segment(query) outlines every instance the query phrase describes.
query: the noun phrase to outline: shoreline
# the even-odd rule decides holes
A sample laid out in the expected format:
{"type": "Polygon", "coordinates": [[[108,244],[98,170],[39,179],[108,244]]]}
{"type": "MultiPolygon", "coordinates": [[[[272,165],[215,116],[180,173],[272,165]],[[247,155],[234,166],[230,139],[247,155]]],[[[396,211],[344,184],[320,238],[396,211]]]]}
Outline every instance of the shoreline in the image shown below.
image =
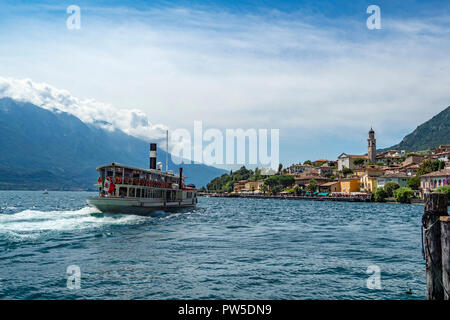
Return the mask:
{"type": "MultiPolygon", "coordinates": [[[[256,195],[238,194],[216,193],[198,193],[198,197],[206,197],[229,198],[239,198],[262,199],[269,199],[292,200],[298,200],[321,201],[330,201],[353,202],[369,202],[378,203],[372,200],[372,196],[308,196],[295,196],[273,195],[256,195]]],[[[418,204],[423,205],[423,199],[411,199],[411,203],[404,203],[407,204],[418,204]]],[[[380,202],[380,203],[401,204],[405,204],[392,201],[388,201],[384,202],[380,202]]]]}

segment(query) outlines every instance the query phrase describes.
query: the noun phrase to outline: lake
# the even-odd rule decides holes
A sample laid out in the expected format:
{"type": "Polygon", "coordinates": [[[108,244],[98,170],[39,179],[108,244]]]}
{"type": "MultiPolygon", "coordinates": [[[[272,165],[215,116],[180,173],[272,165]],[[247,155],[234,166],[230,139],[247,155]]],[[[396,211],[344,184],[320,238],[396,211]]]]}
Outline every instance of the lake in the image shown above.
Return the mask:
{"type": "Polygon", "coordinates": [[[52,192],[0,191],[0,299],[425,299],[426,291],[425,264],[421,252],[421,218],[424,206],[376,203],[329,202],[298,200],[223,198],[199,198],[198,208],[172,213],[157,212],[154,216],[113,215],[100,213],[86,205],[85,198],[94,193],[82,192],[52,192]],[[367,280],[373,275],[366,273],[369,267],[379,269],[381,289],[368,289],[367,280]],[[79,288],[67,287],[74,267],[80,269],[79,288]],[[405,294],[410,288],[413,294],[405,294]]]}

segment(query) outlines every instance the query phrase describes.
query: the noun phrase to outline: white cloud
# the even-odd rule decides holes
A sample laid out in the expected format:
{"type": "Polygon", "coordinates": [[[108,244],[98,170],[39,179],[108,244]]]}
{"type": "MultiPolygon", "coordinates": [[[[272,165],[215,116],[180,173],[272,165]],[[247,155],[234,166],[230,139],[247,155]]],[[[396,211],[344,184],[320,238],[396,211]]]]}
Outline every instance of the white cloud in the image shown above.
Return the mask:
{"type": "MultiPolygon", "coordinates": [[[[18,78],[29,77],[68,89],[76,95],[114,103],[107,113],[104,104],[85,103],[95,110],[81,108],[78,115],[87,121],[94,118],[108,121],[127,132],[148,137],[147,126],[137,125],[149,117],[156,123],[164,123],[171,127],[192,129],[194,120],[202,120],[205,127],[226,128],[279,128],[281,140],[285,129],[292,134],[285,138],[297,141],[303,137],[331,137],[330,148],[339,140],[348,139],[364,139],[370,125],[375,126],[381,147],[395,143],[417,125],[431,117],[450,104],[450,59],[449,16],[445,14],[407,20],[382,17],[382,30],[367,31],[363,10],[360,21],[303,16],[298,13],[233,14],[222,11],[207,11],[184,9],[150,9],[145,11],[123,8],[82,8],[83,26],[79,32],[67,32],[64,23],[43,22],[39,25],[18,23],[7,33],[0,34],[0,74],[18,78]],[[121,112],[116,106],[138,106],[142,111],[121,112]]],[[[316,147],[326,150],[328,145],[316,147]]]]}
{"type": "Polygon", "coordinates": [[[82,121],[89,124],[94,124],[106,130],[113,130],[118,129],[123,131],[128,134],[145,140],[149,140],[163,137],[166,127],[160,124],[152,125],[149,120],[146,114],[137,109],[119,109],[107,104],[91,99],[79,99],[71,95],[68,91],[58,89],[45,83],[34,82],[29,79],[16,79],[0,77],[0,97],[9,97],[13,99],[32,103],[44,109],[50,110],[54,112],[65,112],[74,115],[82,121]]]}

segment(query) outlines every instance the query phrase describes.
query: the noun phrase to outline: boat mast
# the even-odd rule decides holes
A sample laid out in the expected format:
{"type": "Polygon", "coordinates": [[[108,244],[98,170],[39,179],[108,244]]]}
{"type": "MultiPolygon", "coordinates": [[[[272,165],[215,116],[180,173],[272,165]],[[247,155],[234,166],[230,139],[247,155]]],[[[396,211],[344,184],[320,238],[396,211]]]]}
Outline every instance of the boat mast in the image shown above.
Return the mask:
{"type": "Polygon", "coordinates": [[[168,140],[168,130],[166,130],[166,172],[168,172],[168,155],[169,151],[168,147],[169,149],[168,145],[169,141],[168,140]]]}

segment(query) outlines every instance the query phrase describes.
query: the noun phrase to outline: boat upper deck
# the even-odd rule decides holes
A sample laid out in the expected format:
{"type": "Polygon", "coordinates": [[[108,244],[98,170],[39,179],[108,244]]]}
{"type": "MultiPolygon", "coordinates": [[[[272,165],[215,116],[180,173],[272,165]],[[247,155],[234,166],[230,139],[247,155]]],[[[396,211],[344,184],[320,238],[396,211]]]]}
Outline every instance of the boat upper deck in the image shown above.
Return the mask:
{"type": "MultiPolygon", "coordinates": [[[[114,177],[118,173],[123,174],[125,177],[140,174],[149,174],[156,177],[158,176],[162,177],[175,179],[178,180],[180,175],[174,173],[170,170],[166,172],[161,170],[155,169],[146,169],[129,166],[118,163],[113,162],[113,163],[100,166],[95,169],[103,175],[108,176],[114,177]]],[[[183,181],[186,177],[182,174],[183,181]]]]}

